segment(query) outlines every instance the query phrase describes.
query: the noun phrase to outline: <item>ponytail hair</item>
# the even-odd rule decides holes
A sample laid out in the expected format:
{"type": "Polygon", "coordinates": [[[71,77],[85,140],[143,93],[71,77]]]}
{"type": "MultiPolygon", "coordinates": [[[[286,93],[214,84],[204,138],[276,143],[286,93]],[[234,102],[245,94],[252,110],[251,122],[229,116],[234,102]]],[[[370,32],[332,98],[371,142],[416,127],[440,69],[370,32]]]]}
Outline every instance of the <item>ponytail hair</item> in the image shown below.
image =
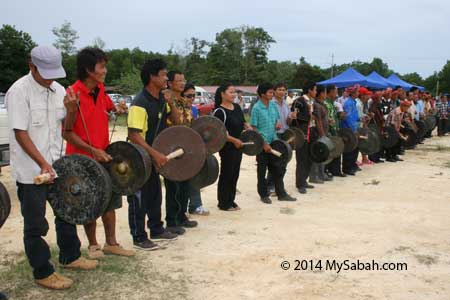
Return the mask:
{"type": "Polygon", "coordinates": [[[219,86],[216,91],[214,99],[215,99],[215,108],[219,108],[221,106],[222,102],[222,93],[226,91],[229,87],[234,86],[230,83],[226,83],[219,86]]]}

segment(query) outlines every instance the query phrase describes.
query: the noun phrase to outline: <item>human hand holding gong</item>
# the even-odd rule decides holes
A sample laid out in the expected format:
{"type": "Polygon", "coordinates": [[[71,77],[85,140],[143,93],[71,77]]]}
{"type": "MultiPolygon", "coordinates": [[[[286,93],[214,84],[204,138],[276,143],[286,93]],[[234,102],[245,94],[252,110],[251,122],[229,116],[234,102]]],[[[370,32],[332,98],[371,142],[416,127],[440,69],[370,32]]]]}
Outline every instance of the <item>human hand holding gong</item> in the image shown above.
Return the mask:
{"type": "Polygon", "coordinates": [[[117,113],[119,114],[123,114],[127,113],[128,110],[125,100],[121,99],[115,107],[117,113]]]}
{"type": "Polygon", "coordinates": [[[80,93],[75,93],[72,88],[73,87],[69,87],[69,91],[66,94],[64,98],[64,105],[67,110],[67,111],[72,113],[77,111],[78,106],[80,99],[80,93]]]}
{"type": "Polygon", "coordinates": [[[108,162],[112,160],[112,157],[103,150],[94,148],[92,150],[92,154],[95,160],[99,162],[108,162]]]}

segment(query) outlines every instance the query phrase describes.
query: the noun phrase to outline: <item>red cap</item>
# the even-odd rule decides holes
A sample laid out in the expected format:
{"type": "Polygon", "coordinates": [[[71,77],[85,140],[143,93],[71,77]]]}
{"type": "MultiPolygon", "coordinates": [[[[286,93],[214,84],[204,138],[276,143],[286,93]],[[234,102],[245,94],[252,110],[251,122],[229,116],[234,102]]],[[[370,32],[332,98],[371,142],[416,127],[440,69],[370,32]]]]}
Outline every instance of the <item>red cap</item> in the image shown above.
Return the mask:
{"type": "Polygon", "coordinates": [[[412,105],[410,101],[406,100],[402,100],[400,103],[401,106],[405,106],[410,107],[412,105]]]}
{"type": "Polygon", "coordinates": [[[362,86],[359,90],[360,95],[370,95],[372,94],[367,88],[363,87],[362,86]]]}

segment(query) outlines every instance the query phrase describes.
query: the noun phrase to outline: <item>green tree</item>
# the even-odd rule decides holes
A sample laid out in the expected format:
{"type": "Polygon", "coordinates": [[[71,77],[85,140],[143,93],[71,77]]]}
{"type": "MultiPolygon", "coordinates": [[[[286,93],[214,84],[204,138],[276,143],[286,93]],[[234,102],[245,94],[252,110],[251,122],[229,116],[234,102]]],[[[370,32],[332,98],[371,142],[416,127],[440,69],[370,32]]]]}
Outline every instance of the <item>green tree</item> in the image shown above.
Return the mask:
{"type": "Polygon", "coordinates": [[[414,72],[412,73],[405,74],[400,76],[402,80],[403,80],[411,84],[416,85],[422,86],[423,84],[423,79],[418,73],[414,72]]]}
{"type": "Polygon", "coordinates": [[[371,71],[369,72],[375,71],[379,74],[384,77],[388,77],[392,72],[389,68],[387,63],[383,62],[384,61],[380,58],[375,57],[369,65],[370,65],[371,71]]]}
{"type": "Polygon", "coordinates": [[[244,84],[256,84],[264,80],[268,77],[269,71],[266,67],[268,60],[267,56],[271,44],[276,42],[264,29],[259,27],[255,28],[255,27],[244,26],[240,28],[242,33],[243,47],[242,70],[241,78],[244,84]]]}
{"type": "Polygon", "coordinates": [[[447,60],[446,64],[444,65],[442,69],[439,73],[439,93],[443,92],[446,93],[450,92],[450,60],[447,60]]]}
{"type": "Polygon", "coordinates": [[[60,49],[62,53],[70,55],[76,52],[75,42],[79,37],[76,30],[73,29],[70,22],[66,20],[60,27],[54,27],[52,30],[53,34],[57,37],[56,42],[53,44],[56,48],[60,49]]]}
{"type": "Polygon", "coordinates": [[[297,67],[296,73],[294,74],[293,83],[293,87],[300,88],[302,88],[307,84],[314,82],[318,82],[326,79],[326,78],[322,73],[321,68],[317,66],[313,66],[307,62],[306,61],[304,57],[302,57],[301,56],[299,65],[297,67]]]}
{"type": "Polygon", "coordinates": [[[132,67],[133,68],[129,71],[123,74],[119,79],[114,82],[114,84],[121,93],[130,95],[135,94],[140,90],[142,89],[142,84],[140,76],[140,72],[136,68],[132,67]]]}
{"type": "Polygon", "coordinates": [[[27,60],[31,51],[36,45],[29,34],[25,32],[16,30],[14,26],[7,25],[3,25],[0,31],[0,91],[5,92],[17,79],[26,74],[29,70],[27,60]]]}
{"type": "Polygon", "coordinates": [[[215,42],[211,44],[209,52],[207,56],[208,76],[208,84],[217,85],[223,83],[225,80],[236,84],[241,82],[240,71],[241,66],[243,49],[242,32],[236,29],[226,29],[218,34],[217,33],[215,42]]]}
{"type": "Polygon", "coordinates": [[[92,47],[98,48],[104,50],[106,46],[105,40],[104,42],[100,37],[96,37],[96,39],[95,37],[92,43],[92,47]]]}

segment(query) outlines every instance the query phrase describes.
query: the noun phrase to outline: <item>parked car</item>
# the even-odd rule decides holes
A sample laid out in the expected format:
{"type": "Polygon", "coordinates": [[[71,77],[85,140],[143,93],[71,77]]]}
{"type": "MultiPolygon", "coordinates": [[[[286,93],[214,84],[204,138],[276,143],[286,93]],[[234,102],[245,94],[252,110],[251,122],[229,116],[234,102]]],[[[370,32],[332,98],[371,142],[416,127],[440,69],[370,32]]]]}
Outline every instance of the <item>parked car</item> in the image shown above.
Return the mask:
{"type": "Polygon", "coordinates": [[[110,93],[108,93],[108,95],[111,99],[113,102],[114,103],[118,103],[118,101],[124,96],[120,94],[110,93]]]}
{"type": "Polygon", "coordinates": [[[4,166],[9,165],[9,133],[8,118],[7,111],[5,105],[5,94],[1,93],[0,93],[0,167],[4,166]]]}
{"type": "Polygon", "coordinates": [[[214,105],[214,101],[208,97],[204,97],[203,96],[199,97],[196,97],[194,100],[193,105],[198,109],[199,113],[200,116],[204,115],[208,115],[211,114],[214,109],[215,103],[214,105]]]}
{"type": "Polygon", "coordinates": [[[252,101],[253,101],[258,97],[254,96],[243,96],[244,100],[244,113],[249,113],[249,111],[252,101]]]}

